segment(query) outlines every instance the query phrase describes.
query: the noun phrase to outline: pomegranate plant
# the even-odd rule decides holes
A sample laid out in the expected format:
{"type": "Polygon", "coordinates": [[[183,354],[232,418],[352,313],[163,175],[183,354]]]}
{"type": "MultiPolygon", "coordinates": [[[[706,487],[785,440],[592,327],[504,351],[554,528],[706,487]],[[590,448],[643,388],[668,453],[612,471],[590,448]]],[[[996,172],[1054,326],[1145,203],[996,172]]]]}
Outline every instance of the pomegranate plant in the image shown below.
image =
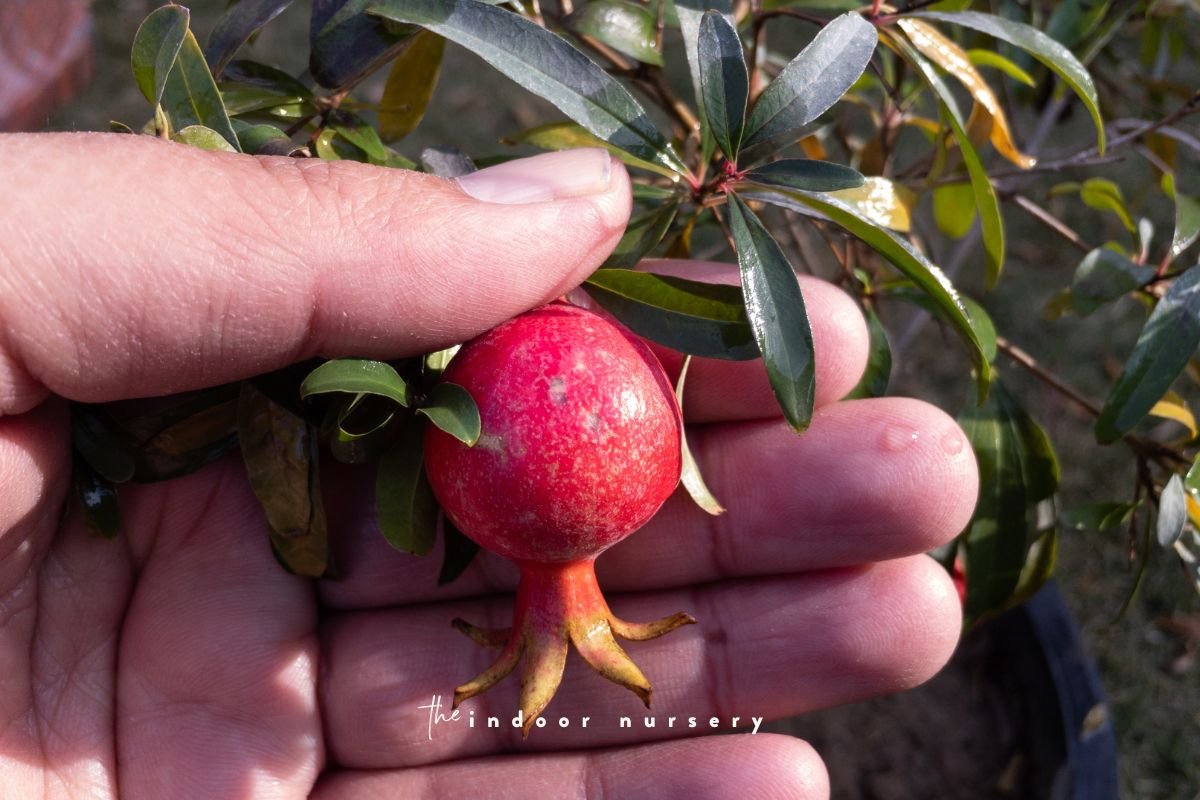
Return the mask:
{"type": "Polygon", "coordinates": [[[482,429],[474,447],[434,426],[425,435],[425,462],[429,481],[446,514],[461,531],[484,548],[516,561],[521,575],[511,628],[484,629],[457,618],[453,625],[480,644],[504,647],[493,666],[455,690],[454,706],[500,682],[523,659],[520,702],[525,736],[560,684],[569,644],[601,675],[635,692],[649,707],[651,685],[613,637],[645,641],[695,621],[683,612],[650,623],[630,623],[612,615],[596,581],[595,557],[639,528],[655,513],[678,484],[681,470],[682,417],[673,392],[657,359],[643,343],[597,313],[557,303],[522,315],[467,343],[455,357],[443,377],[468,390],[478,405],[482,429]]]}

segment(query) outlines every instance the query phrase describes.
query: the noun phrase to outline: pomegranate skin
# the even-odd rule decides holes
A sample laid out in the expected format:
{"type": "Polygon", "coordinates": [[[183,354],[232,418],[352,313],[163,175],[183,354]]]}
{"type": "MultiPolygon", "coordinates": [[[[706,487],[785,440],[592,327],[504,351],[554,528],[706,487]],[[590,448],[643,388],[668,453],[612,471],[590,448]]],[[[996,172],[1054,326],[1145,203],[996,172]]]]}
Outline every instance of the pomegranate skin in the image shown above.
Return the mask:
{"type": "Polygon", "coordinates": [[[436,497],[457,528],[484,548],[517,561],[559,563],[592,558],[641,527],[658,510],[678,484],[681,468],[682,419],[672,388],[660,364],[646,345],[616,324],[592,312],[566,304],[551,304],[521,315],[467,343],[452,360],[443,378],[467,388],[480,409],[481,439],[471,448],[430,425],[425,438],[425,468],[436,497]]]}

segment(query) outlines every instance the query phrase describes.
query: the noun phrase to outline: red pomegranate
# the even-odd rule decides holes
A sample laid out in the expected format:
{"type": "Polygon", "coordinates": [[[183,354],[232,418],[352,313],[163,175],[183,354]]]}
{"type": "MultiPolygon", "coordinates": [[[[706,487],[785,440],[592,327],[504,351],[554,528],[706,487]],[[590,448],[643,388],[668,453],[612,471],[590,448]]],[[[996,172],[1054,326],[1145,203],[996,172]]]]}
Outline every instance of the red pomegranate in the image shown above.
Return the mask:
{"type": "Polygon", "coordinates": [[[475,679],[455,689],[454,707],[493,686],[524,660],[520,704],[526,736],[560,684],[569,643],[603,676],[631,689],[649,706],[651,685],[613,637],[644,641],[695,621],[683,612],[652,623],[628,623],[611,614],[593,572],[596,556],[647,522],[673,491],[680,477],[682,421],[675,395],[660,364],[645,344],[616,324],[592,312],[566,304],[551,304],[514,318],[466,344],[453,359],[443,378],[467,388],[479,407],[482,425],[480,441],[472,448],[431,426],[425,437],[425,465],[431,485],[446,514],[463,533],[487,549],[516,561],[521,573],[511,629],[483,629],[456,618],[453,625],[480,644],[504,648],[495,663],[475,679]]]}

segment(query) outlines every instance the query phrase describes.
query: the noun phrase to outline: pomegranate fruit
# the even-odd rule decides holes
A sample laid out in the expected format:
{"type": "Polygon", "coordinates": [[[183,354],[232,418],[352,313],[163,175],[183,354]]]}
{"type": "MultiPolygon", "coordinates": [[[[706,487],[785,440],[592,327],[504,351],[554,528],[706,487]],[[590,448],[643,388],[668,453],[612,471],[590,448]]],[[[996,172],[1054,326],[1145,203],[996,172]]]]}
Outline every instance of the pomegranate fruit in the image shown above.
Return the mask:
{"type": "Polygon", "coordinates": [[[598,586],[594,570],[596,556],[643,525],[672,493],[680,478],[682,421],[677,401],[661,365],[645,344],[613,322],[582,308],[556,303],[528,312],[467,343],[452,360],[443,378],[467,388],[479,407],[482,426],[478,442],[473,448],[431,426],[425,437],[425,464],[429,481],[446,514],[463,533],[488,550],[514,560],[521,571],[511,628],[485,629],[456,618],[453,625],[481,645],[503,648],[493,666],[455,690],[454,707],[493,686],[523,661],[520,698],[525,737],[555,693],[562,678],[569,644],[603,676],[632,690],[649,706],[651,685],[614,638],[646,641],[695,620],[683,612],[651,623],[629,623],[613,616],[598,586]]]}

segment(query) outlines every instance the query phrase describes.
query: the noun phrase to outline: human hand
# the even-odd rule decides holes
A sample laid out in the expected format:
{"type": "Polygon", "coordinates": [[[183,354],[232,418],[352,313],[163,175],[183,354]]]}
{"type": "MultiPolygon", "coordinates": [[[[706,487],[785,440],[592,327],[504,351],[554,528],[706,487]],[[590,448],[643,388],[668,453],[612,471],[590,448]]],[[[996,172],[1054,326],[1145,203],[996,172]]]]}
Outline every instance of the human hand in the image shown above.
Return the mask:
{"type": "Polygon", "coordinates": [[[436,565],[388,550],[363,509],[371,477],[355,467],[331,470],[326,481],[331,538],[347,580],[317,585],[283,573],[270,555],[263,517],[235,458],[169,483],[123,487],[124,535],[117,543],[92,538],[76,513],[59,520],[70,464],[64,397],[91,402],[160,394],[235,380],[317,354],[397,357],[462,340],[565,291],[598,265],[619,238],[629,211],[628,178],[597,151],[554,156],[477,178],[474,193],[528,205],[479,202],[445,180],[361,166],[209,154],[138,137],[0,136],[8,190],[0,223],[0,716],[0,784],[21,796],[254,797],[351,797],[464,796],[486,785],[491,796],[563,795],[584,789],[624,797],[825,796],[825,773],[814,753],[797,740],[770,735],[682,738],[698,729],[663,728],[668,717],[773,718],[915,684],[941,667],[957,637],[960,612],[948,578],[920,552],[955,535],[968,518],[977,480],[969,449],[953,421],[924,404],[896,399],[835,403],[862,371],[867,335],[851,301],[824,283],[804,280],[816,342],[820,410],[804,437],[786,433],[757,364],[694,363],[685,404],[707,480],[731,511],[712,521],[677,495],[650,525],[599,560],[600,579],[619,615],[645,619],[686,608],[701,624],[632,648],[656,690],[653,710],[573,663],[546,718],[517,756],[519,729],[487,730],[486,716],[512,717],[516,706],[512,680],[463,706],[458,721],[430,726],[430,700],[479,670],[490,655],[449,628],[452,616],[500,625],[511,600],[486,595],[515,586],[515,570],[485,555],[456,583],[435,592],[436,565]],[[533,194],[522,194],[521,170],[537,172],[533,194]]]}

